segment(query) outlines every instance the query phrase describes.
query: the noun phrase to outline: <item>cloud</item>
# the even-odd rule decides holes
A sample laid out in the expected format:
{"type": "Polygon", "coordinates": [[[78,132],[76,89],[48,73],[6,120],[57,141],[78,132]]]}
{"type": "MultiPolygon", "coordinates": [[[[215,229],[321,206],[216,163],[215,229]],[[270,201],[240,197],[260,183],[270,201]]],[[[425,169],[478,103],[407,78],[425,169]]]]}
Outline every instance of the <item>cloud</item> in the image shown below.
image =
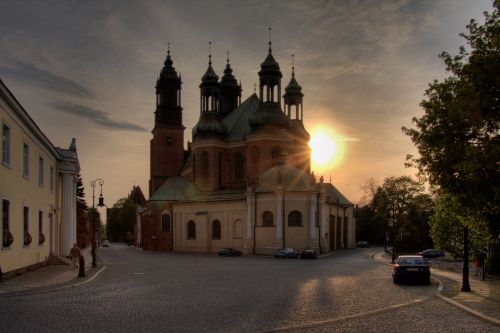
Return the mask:
{"type": "Polygon", "coordinates": [[[65,93],[72,96],[88,98],[95,98],[96,96],[89,90],[82,85],[74,81],[53,73],[44,69],[40,68],[33,64],[17,59],[6,59],[9,65],[0,65],[0,74],[28,81],[52,91],[59,93],[65,93]]]}
{"type": "Polygon", "coordinates": [[[124,121],[119,122],[112,120],[108,117],[108,113],[103,111],[98,110],[82,105],[65,102],[60,102],[58,103],[51,103],[50,106],[61,112],[67,113],[91,120],[93,122],[106,128],[124,130],[138,131],[140,132],[147,131],[146,129],[140,126],[124,121]]]}

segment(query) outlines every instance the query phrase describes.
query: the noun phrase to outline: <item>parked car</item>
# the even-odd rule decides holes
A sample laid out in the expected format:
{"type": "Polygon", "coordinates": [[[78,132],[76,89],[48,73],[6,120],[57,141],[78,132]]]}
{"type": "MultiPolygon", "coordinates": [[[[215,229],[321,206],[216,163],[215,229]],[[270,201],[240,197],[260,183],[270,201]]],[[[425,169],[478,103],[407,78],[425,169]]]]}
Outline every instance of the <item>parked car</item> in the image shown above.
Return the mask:
{"type": "Polygon", "coordinates": [[[418,253],[420,255],[424,257],[425,258],[433,258],[444,257],[446,252],[438,250],[434,249],[428,249],[418,253]]]}
{"type": "Polygon", "coordinates": [[[300,256],[302,260],[303,259],[317,259],[318,257],[318,252],[312,249],[306,249],[302,251],[300,256]]]}
{"type": "Polygon", "coordinates": [[[299,256],[299,251],[291,248],[286,248],[282,249],[277,249],[274,255],[275,258],[298,258],[299,256]]]}
{"type": "Polygon", "coordinates": [[[365,241],[359,241],[356,243],[356,247],[367,248],[369,248],[370,247],[369,242],[365,241]]]}
{"type": "Polygon", "coordinates": [[[102,245],[102,247],[109,247],[110,243],[109,244],[109,240],[103,240],[102,245]]]}
{"type": "Polygon", "coordinates": [[[220,257],[221,256],[241,256],[242,252],[236,249],[232,248],[221,248],[218,253],[220,257]]]}
{"type": "Polygon", "coordinates": [[[394,266],[392,274],[393,276],[393,282],[397,284],[403,281],[410,281],[421,282],[425,284],[430,284],[430,271],[429,266],[426,260],[420,255],[403,255],[398,257],[394,266]]]}

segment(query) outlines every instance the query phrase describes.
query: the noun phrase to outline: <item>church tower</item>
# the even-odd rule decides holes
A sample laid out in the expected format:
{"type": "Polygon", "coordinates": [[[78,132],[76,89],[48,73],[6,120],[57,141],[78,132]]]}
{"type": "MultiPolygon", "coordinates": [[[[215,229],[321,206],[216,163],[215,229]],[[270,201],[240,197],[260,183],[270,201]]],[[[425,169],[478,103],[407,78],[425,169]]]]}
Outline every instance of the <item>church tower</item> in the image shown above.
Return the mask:
{"type": "Polygon", "coordinates": [[[164,183],[167,178],[180,175],[184,161],[184,127],[182,123],[181,88],[181,77],[177,73],[173,66],[173,62],[170,55],[170,50],[168,47],[167,56],[164,62],[164,66],[156,83],[156,100],[155,123],[154,127],[152,131],[153,137],[150,143],[150,175],[149,194],[150,196],[164,183]]]}
{"type": "Polygon", "coordinates": [[[308,144],[310,136],[303,124],[303,97],[302,88],[298,83],[295,77],[294,59],[294,55],[292,55],[292,77],[285,89],[284,102],[285,113],[291,121],[291,126],[290,131],[292,143],[289,148],[288,153],[289,154],[288,159],[291,164],[308,172],[310,172],[310,149],[308,144]]]}
{"type": "Polygon", "coordinates": [[[237,108],[241,103],[241,85],[238,85],[237,81],[232,72],[233,72],[229,62],[229,53],[228,51],[227,62],[226,67],[224,71],[224,75],[220,82],[220,113],[222,117],[224,117],[237,108]]]}

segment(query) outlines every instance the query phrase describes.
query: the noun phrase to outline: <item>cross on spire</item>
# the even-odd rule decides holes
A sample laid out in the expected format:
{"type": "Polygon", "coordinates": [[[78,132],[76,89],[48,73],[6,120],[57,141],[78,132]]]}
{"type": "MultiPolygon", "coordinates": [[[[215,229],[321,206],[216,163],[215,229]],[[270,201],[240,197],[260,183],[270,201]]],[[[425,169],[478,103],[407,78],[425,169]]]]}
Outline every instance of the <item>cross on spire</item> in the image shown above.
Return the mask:
{"type": "Polygon", "coordinates": [[[227,62],[229,65],[229,56],[230,52],[228,51],[226,51],[227,57],[227,62]]]}
{"type": "Polygon", "coordinates": [[[294,73],[294,54],[292,54],[292,76],[293,78],[295,74],[294,73]]]}
{"type": "Polygon", "coordinates": [[[271,37],[271,32],[272,28],[270,27],[268,28],[269,32],[269,53],[273,52],[272,51],[271,44],[272,44],[271,37]]]}
{"type": "Polygon", "coordinates": [[[209,65],[210,65],[212,64],[211,59],[212,55],[211,54],[211,47],[212,43],[213,42],[209,41],[209,65]]]}
{"type": "Polygon", "coordinates": [[[170,55],[170,42],[167,42],[167,54],[170,55]]]}

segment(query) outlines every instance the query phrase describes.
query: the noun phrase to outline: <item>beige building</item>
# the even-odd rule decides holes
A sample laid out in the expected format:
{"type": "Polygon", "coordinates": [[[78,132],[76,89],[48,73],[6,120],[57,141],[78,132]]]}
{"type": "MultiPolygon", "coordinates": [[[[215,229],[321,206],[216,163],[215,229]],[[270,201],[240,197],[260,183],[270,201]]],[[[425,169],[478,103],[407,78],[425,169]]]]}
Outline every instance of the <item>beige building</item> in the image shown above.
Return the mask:
{"type": "Polygon", "coordinates": [[[0,174],[0,194],[2,219],[0,253],[0,267],[3,273],[12,274],[17,271],[46,264],[51,256],[66,256],[76,239],[76,177],[79,172],[79,166],[74,138],[69,149],[56,148],[39,128],[1,80],[0,81],[0,123],[2,135],[0,174]]]}
{"type": "Polygon", "coordinates": [[[261,66],[258,92],[241,101],[241,87],[234,76],[228,58],[223,78],[219,79],[213,68],[210,55],[208,68],[200,81],[200,119],[192,131],[192,141],[184,151],[184,128],[182,124],[181,81],[174,67],[169,51],[156,85],[155,125],[151,142],[151,162],[150,196],[145,208],[141,213],[141,244],[144,249],[176,251],[216,252],[222,247],[234,247],[248,254],[273,254],[278,248],[314,249],[326,252],[341,248],[353,247],[355,239],[355,222],[353,216],[353,205],[332,185],[316,179],[310,168],[309,134],[304,126],[303,94],[292,67],[291,78],[282,96],[280,66],[273,57],[270,43],[268,54],[261,66]]]}

